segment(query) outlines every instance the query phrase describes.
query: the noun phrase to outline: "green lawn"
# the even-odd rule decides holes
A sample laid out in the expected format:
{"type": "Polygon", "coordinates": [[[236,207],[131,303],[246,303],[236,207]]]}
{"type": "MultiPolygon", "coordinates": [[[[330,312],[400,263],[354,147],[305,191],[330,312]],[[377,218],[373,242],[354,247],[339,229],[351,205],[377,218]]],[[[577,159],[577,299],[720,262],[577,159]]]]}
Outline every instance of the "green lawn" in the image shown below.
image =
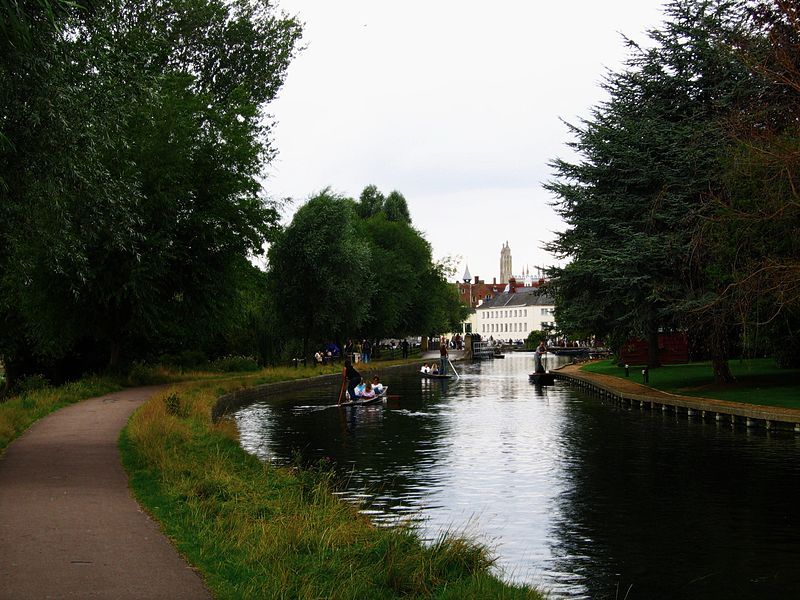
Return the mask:
{"type": "MultiPolygon", "coordinates": [[[[649,377],[649,385],[654,388],[671,393],[689,396],[696,396],[745,403],[796,408],[800,408],[800,369],[778,369],[773,359],[749,359],[730,361],[730,368],[737,381],[725,386],[714,384],[711,362],[702,362],[680,365],[670,365],[650,370],[649,377]]],[[[583,370],[625,378],[624,368],[617,366],[615,360],[605,360],[584,365],[583,370]]],[[[630,380],[642,383],[641,365],[630,368],[630,380]]]]}

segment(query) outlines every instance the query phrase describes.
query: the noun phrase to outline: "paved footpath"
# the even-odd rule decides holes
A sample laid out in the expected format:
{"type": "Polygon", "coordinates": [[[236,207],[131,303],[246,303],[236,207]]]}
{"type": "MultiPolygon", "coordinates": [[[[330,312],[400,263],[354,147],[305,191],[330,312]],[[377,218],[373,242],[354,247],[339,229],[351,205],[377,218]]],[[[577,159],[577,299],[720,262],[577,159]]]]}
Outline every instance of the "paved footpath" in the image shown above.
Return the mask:
{"type": "Polygon", "coordinates": [[[188,565],[131,496],[126,475],[121,465],[117,444],[119,434],[131,413],[159,388],[150,387],[131,389],[84,401],[60,410],[37,422],[22,436],[8,447],[0,459],[0,598],[18,600],[48,598],[171,599],[202,599],[211,597],[199,577],[188,565]]]}

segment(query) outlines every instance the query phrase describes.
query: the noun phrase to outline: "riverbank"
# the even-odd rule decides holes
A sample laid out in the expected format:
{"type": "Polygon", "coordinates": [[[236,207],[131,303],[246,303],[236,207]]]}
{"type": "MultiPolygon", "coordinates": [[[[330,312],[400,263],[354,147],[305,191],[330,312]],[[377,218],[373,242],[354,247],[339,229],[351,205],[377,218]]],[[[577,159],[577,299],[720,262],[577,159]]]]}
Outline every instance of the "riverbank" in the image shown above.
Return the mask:
{"type": "MultiPolygon", "coordinates": [[[[713,369],[710,362],[699,362],[686,364],[666,365],[649,371],[647,386],[672,394],[734,402],[800,409],[800,369],[779,369],[773,359],[743,359],[730,361],[729,366],[735,381],[730,384],[715,384],[713,380],[713,369]]],[[[625,368],[617,365],[615,360],[601,360],[584,365],[582,371],[610,375],[622,380],[642,382],[642,366],[630,367],[629,376],[625,377],[625,368]]]]}
{"type": "MultiPolygon", "coordinates": [[[[377,528],[353,506],[332,495],[333,470],[326,464],[286,469],[265,464],[241,450],[234,423],[210,418],[220,396],[242,395],[247,388],[292,374],[260,374],[255,376],[177,385],[151,399],[132,418],[120,441],[123,457],[137,500],[161,523],[164,530],[190,562],[203,573],[204,580],[216,597],[307,598],[542,598],[539,593],[529,588],[505,584],[489,573],[493,560],[484,544],[446,535],[430,546],[422,544],[410,528],[377,528]]],[[[305,382],[309,385],[334,385],[337,373],[305,382]]],[[[369,367],[384,370],[392,365],[375,363],[369,367]]],[[[309,370],[298,369],[295,374],[310,375],[309,370]]]]}
{"type": "MultiPolygon", "coordinates": [[[[195,374],[204,380],[177,384],[152,398],[131,420],[120,437],[119,446],[136,498],[203,578],[214,595],[221,598],[397,598],[542,598],[532,589],[507,585],[490,574],[493,559],[483,544],[447,535],[425,547],[409,528],[379,529],[331,493],[334,473],[327,465],[289,469],[267,467],[240,449],[236,429],[230,421],[212,422],[211,413],[220,395],[273,382],[272,389],[285,385],[334,385],[341,377],[338,366],[320,369],[284,368],[237,375],[215,373],[195,374]]],[[[4,472],[20,473],[17,450],[31,440],[38,451],[58,453],[37,460],[52,464],[56,471],[50,475],[38,468],[26,467],[22,471],[40,473],[54,491],[53,480],[68,487],[63,499],[72,501],[72,509],[57,512],[66,522],[34,516],[33,501],[13,502],[6,514],[15,524],[29,526],[30,532],[3,536],[16,542],[5,546],[21,559],[33,571],[41,568],[39,540],[44,532],[61,538],[45,545],[57,553],[63,566],[38,574],[22,569],[23,577],[3,577],[4,586],[14,584],[19,597],[40,595],[35,590],[72,589],[118,597],[146,597],[167,558],[127,541],[130,537],[148,541],[163,538],[156,532],[126,534],[118,523],[143,515],[135,503],[127,512],[116,507],[119,500],[130,499],[124,474],[117,482],[105,477],[101,487],[96,480],[99,469],[92,461],[119,468],[116,448],[83,443],[97,432],[108,430],[106,420],[122,406],[115,396],[79,400],[123,386],[119,379],[89,379],[59,388],[32,389],[0,405],[9,429],[6,443],[24,432],[33,421],[68,404],[76,404],[45,419],[30,431],[72,414],[65,442],[28,434],[3,457],[4,472]],[[104,508],[103,522],[74,527],[82,515],[95,520],[97,502],[104,508]],[[76,450],[91,449],[90,455],[73,459],[64,449],[77,443],[76,450]],[[81,543],[62,543],[70,531],[81,532],[81,543]],[[83,474],[72,476],[61,458],[83,474]],[[132,566],[155,560],[160,564],[139,569],[132,566]],[[109,550],[119,547],[120,557],[109,550]]],[[[416,369],[415,363],[399,362],[364,365],[363,372],[403,368],[416,369]]],[[[158,597],[199,597],[191,586],[180,586],[158,597]]],[[[143,379],[186,379],[187,373],[139,373],[143,379]]],[[[24,488],[8,484],[2,490],[7,493],[24,488]]],[[[118,391],[127,398],[141,389],[118,391]]],[[[46,493],[35,493],[47,503],[53,499],[46,493]]],[[[112,433],[115,440],[121,422],[112,433]]]]}
{"type": "MultiPolygon", "coordinates": [[[[667,411],[684,414],[689,418],[711,419],[717,422],[725,422],[733,426],[760,427],[767,429],[788,429],[800,434],[800,409],[789,407],[703,397],[672,393],[649,386],[624,376],[624,369],[618,368],[622,376],[609,374],[605,361],[591,365],[568,365],[554,372],[555,377],[581,387],[605,400],[642,409],[667,411]]],[[[752,388],[749,392],[749,398],[764,400],[764,396],[755,396],[752,388]]],[[[661,381],[674,381],[674,375],[661,381]]],[[[655,370],[649,374],[651,380],[655,370]]]]}

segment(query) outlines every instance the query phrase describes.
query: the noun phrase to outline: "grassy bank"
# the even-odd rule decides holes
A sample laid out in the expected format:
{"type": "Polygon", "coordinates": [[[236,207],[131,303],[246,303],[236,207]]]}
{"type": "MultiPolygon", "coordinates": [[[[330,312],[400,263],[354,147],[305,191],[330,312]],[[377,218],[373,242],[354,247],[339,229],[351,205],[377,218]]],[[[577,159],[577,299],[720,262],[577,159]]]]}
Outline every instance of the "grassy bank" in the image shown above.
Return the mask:
{"type": "Polygon", "coordinates": [[[91,376],[56,387],[50,385],[42,378],[37,376],[31,377],[23,382],[22,389],[15,394],[0,399],[0,452],[38,420],[59,409],[86,399],[103,395],[131,386],[165,383],[201,378],[219,378],[224,376],[219,373],[190,373],[159,366],[157,367],[136,367],[124,376],[91,376]]]}
{"type": "Polygon", "coordinates": [[[119,443],[137,500],[153,515],[191,563],[200,570],[216,598],[332,599],[431,598],[443,599],[542,598],[537,592],[504,584],[489,574],[492,561],[486,547],[454,537],[445,537],[431,546],[424,546],[410,530],[376,528],[352,506],[335,498],[330,492],[331,473],[325,469],[290,470],[261,463],[240,448],[234,423],[227,421],[212,423],[209,415],[218,395],[258,382],[283,380],[307,374],[303,369],[289,369],[222,381],[207,381],[177,386],[151,399],[132,418],[119,443]]]}
{"type": "MultiPolygon", "coordinates": [[[[17,394],[0,399],[0,452],[39,419],[59,409],[82,400],[118,391],[124,387],[170,383],[193,380],[219,381],[224,382],[231,379],[245,381],[252,385],[342,372],[340,364],[313,368],[264,369],[245,375],[214,371],[190,371],[164,366],[144,366],[136,365],[124,376],[92,376],[57,387],[50,386],[43,378],[33,377],[23,382],[22,389],[17,394]]],[[[370,370],[377,370],[406,362],[401,360],[369,364],[370,370]]]]}
{"type": "MultiPolygon", "coordinates": [[[[730,361],[730,367],[736,380],[733,384],[724,385],[714,384],[711,363],[703,362],[680,365],[667,365],[649,371],[649,386],[667,392],[681,395],[717,399],[736,402],[792,408],[800,408],[800,369],[778,369],[773,359],[749,359],[730,361]]],[[[582,370],[625,378],[624,368],[616,366],[615,361],[604,360],[585,365],[582,370]]],[[[633,381],[642,383],[641,367],[631,367],[629,378],[633,381]]]]}
{"type": "Polygon", "coordinates": [[[58,409],[85,399],[106,394],[121,389],[122,385],[118,380],[106,377],[92,377],[64,385],[57,388],[45,386],[23,392],[18,395],[10,397],[0,403],[0,453],[12,441],[20,435],[37,420],[58,409]]]}

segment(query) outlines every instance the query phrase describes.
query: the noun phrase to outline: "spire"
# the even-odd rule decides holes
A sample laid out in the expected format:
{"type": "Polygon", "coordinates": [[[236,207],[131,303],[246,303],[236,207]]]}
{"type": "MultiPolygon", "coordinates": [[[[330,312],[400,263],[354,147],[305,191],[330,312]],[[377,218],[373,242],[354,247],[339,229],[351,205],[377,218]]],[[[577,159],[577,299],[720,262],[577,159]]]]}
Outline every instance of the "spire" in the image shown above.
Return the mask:
{"type": "Polygon", "coordinates": [[[467,264],[466,267],[462,280],[463,280],[465,284],[470,282],[472,278],[467,264]]]}
{"type": "Polygon", "coordinates": [[[500,256],[500,279],[501,283],[507,283],[512,275],[512,260],[510,247],[507,240],[502,248],[500,256]]]}

